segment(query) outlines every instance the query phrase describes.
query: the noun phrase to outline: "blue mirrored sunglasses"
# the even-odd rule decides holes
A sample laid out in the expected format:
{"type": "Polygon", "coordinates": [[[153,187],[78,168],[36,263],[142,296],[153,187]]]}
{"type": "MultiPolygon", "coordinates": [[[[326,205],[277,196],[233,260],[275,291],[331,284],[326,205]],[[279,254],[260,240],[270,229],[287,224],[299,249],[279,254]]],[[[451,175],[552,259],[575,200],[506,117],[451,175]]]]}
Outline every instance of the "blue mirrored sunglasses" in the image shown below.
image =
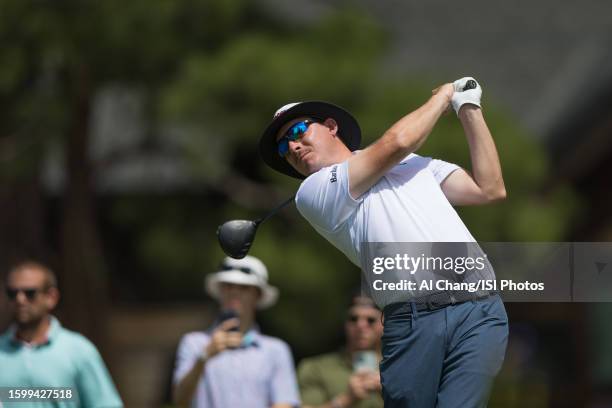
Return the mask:
{"type": "Polygon", "coordinates": [[[312,123],[316,123],[316,121],[307,119],[303,121],[298,122],[291,126],[287,131],[284,136],[277,141],[278,147],[278,153],[281,157],[285,157],[289,150],[289,141],[296,141],[306,132],[308,128],[312,123]]]}

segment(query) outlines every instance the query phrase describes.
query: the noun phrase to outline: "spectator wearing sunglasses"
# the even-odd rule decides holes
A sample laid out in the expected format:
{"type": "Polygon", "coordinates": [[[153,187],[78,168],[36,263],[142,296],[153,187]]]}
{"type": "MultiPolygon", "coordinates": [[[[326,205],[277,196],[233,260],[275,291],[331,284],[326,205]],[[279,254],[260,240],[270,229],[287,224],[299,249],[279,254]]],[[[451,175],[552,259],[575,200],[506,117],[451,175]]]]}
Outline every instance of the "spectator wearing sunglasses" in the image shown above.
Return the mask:
{"type": "MultiPolygon", "coordinates": [[[[7,310],[11,314],[12,324],[7,331],[0,336],[0,389],[31,389],[35,387],[46,389],[65,388],[63,396],[68,397],[67,389],[72,396],[71,400],[58,401],[42,400],[36,403],[36,407],[103,407],[107,408],[122,407],[122,402],[102,359],[95,346],[82,335],[63,328],[58,319],[51,314],[58,302],[60,296],[55,275],[50,269],[39,263],[29,261],[20,264],[9,271],[4,283],[8,304],[7,310]]],[[[21,402],[9,403],[5,398],[4,408],[26,406],[21,402]]]]}
{"type": "Polygon", "coordinates": [[[357,294],[351,300],[344,327],[346,342],[341,350],[302,360],[298,368],[298,380],[304,408],[312,407],[323,408],[376,408],[383,407],[383,401],[381,395],[381,385],[378,367],[380,356],[381,337],[383,329],[380,310],[376,307],[372,299],[357,294]]]}
{"type": "Polygon", "coordinates": [[[252,408],[284,408],[298,406],[300,402],[292,354],[287,344],[282,340],[261,334],[255,321],[256,310],[271,307],[277,301],[278,289],[268,284],[268,270],[258,258],[247,256],[242,259],[225,258],[218,272],[208,275],[205,282],[206,290],[211,297],[218,301],[221,312],[216,322],[206,331],[189,333],[183,336],[178,348],[173,379],[175,404],[203,408],[247,407],[252,408]]]}

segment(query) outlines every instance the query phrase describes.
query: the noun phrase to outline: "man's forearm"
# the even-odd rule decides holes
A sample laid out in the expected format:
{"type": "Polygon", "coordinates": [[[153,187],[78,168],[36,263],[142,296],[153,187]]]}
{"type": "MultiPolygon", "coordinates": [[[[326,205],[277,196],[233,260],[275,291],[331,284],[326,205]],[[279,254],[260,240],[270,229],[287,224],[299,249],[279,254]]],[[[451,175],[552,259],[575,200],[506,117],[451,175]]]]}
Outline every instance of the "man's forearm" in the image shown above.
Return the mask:
{"type": "Polygon", "coordinates": [[[484,119],[481,109],[472,105],[467,105],[462,107],[459,113],[459,118],[463,126],[469,145],[472,167],[472,175],[476,183],[487,197],[492,200],[505,198],[506,193],[498,153],[493,139],[484,119]]]}
{"type": "Polygon", "coordinates": [[[194,364],[194,365],[184,378],[177,383],[174,388],[174,403],[180,406],[187,406],[193,398],[198,382],[204,370],[205,364],[206,363],[199,359],[194,364]]]}
{"type": "Polygon", "coordinates": [[[392,142],[396,144],[398,151],[399,161],[409,154],[417,150],[422,145],[442,114],[447,110],[449,103],[449,99],[446,95],[436,94],[431,97],[427,102],[416,110],[405,116],[395,123],[385,134],[381,139],[391,138],[392,142]]]}
{"type": "Polygon", "coordinates": [[[432,130],[437,121],[449,106],[451,95],[446,87],[446,92],[433,95],[426,103],[416,110],[405,116],[388,129],[380,139],[360,153],[352,157],[349,161],[350,192],[354,198],[358,197],[366,191],[373,185],[389,170],[409,154],[417,150],[423,143],[432,130]]]}

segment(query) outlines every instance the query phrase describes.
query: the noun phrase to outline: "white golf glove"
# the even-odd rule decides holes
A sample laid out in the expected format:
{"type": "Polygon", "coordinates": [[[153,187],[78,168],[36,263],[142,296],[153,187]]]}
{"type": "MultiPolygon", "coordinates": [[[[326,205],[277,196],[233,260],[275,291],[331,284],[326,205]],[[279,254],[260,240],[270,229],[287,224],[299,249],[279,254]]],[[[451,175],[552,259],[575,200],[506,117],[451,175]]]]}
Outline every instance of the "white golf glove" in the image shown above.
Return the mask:
{"type": "Polygon", "coordinates": [[[457,80],[453,83],[454,87],[454,93],[451,100],[451,103],[457,115],[458,115],[460,108],[465,104],[472,104],[477,106],[481,109],[481,103],[482,89],[477,81],[472,77],[465,77],[457,80]],[[476,87],[472,89],[463,90],[467,83],[470,79],[476,83],[476,87]]]}

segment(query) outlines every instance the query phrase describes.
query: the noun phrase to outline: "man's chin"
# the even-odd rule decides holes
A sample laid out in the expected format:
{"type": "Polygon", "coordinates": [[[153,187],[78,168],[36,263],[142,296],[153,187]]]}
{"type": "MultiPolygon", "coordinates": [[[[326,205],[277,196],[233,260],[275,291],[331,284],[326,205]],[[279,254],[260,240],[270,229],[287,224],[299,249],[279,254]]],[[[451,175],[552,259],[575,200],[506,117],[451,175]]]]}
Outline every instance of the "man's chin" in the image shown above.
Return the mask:
{"type": "Polygon", "coordinates": [[[359,351],[370,351],[374,349],[373,345],[372,345],[371,341],[365,341],[361,342],[358,342],[356,346],[356,350],[359,351]]]}
{"type": "Polygon", "coordinates": [[[14,316],[14,321],[17,325],[18,326],[23,328],[34,327],[39,323],[41,319],[37,319],[32,316],[29,314],[18,314],[14,316]]]}

